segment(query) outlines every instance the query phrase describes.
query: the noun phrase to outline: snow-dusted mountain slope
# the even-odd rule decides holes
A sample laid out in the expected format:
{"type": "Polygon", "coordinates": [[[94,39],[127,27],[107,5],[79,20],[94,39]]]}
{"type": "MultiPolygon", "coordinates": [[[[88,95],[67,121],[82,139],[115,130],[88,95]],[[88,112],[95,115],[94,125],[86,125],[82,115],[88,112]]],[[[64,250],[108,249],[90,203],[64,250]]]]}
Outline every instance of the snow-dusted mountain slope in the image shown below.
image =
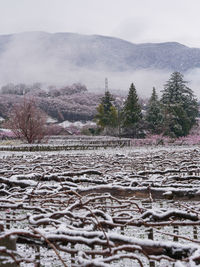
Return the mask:
{"type": "Polygon", "coordinates": [[[83,35],[72,33],[57,33],[53,34],[42,32],[28,32],[26,33],[7,35],[0,35],[0,67],[10,68],[11,70],[16,69],[20,65],[40,66],[44,67],[49,65],[56,69],[57,66],[72,69],[77,67],[88,68],[94,70],[125,71],[145,69],[157,69],[174,71],[175,70],[183,72],[191,69],[200,67],[200,48],[190,48],[184,45],[175,42],[135,44],[117,38],[94,35],[83,35]]]}

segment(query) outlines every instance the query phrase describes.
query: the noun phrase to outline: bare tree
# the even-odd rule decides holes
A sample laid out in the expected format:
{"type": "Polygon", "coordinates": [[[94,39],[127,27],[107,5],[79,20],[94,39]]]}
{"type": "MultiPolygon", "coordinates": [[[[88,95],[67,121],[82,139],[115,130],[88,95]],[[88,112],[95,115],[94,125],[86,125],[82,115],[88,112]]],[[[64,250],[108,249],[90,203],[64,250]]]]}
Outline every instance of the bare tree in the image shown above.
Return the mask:
{"type": "Polygon", "coordinates": [[[8,126],[14,133],[18,138],[25,140],[29,143],[39,143],[45,137],[46,133],[46,117],[44,113],[37,106],[34,100],[35,99],[28,99],[24,98],[22,102],[18,104],[15,105],[12,109],[9,115],[8,126]]]}

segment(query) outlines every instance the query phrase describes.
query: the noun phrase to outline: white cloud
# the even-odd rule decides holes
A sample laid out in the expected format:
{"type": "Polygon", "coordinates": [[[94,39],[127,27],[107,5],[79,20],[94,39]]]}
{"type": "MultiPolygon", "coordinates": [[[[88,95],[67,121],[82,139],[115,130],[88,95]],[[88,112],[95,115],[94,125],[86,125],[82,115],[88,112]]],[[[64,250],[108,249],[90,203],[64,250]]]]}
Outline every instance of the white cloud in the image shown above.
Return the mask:
{"type": "MultiPolygon", "coordinates": [[[[64,63],[60,57],[56,53],[60,51],[58,49],[53,56],[50,49],[50,56],[46,50],[48,43],[44,44],[46,41],[44,34],[40,35],[40,33],[30,34],[31,35],[25,34],[15,35],[7,50],[0,56],[0,67],[1,71],[0,76],[0,86],[10,82],[17,83],[32,83],[39,82],[57,85],[68,85],[77,82],[83,83],[91,90],[101,92],[104,90],[104,85],[105,77],[107,77],[109,81],[109,88],[116,91],[127,93],[131,83],[134,83],[140,96],[145,97],[149,97],[152,91],[152,87],[155,86],[158,92],[163,89],[165,82],[169,79],[170,73],[166,71],[156,70],[147,70],[119,72],[107,71],[98,65],[97,71],[85,68],[79,68],[70,63],[64,63]]],[[[198,97],[200,97],[199,85],[200,83],[200,68],[186,72],[185,79],[190,81],[189,86],[194,90],[198,97]]],[[[65,52],[73,57],[70,51],[66,50],[65,52]]]]}
{"type": "MultiPolygon", "coordinates": [[[[137,43],[144,42],[154,42],[177,41],[190,46],[196,47],[200,47],[198,29],[197,27],[200,23],[200,15],[199,17],[200,4],[199,0],[170,0],[166,1],[154,0],[65,0],[0,0],[0,34],[6,34],[15,32],[32,31],[37,30],[51,32],[76,32],[90,34],[97,34],[115,36],[137,43]]],[[[169,73],[156,70],[118,73],[102,71],[94,71],[74,68],[73,66],[67,66],[63,69],[56,61],[56,58],[52,59],[44,58],[42,66],[40,62],[43,55],[40,50],[40,42],[33,41],[32,49],[38,50],[37,57],[33,56],[26,48],[26,39],[23,46],[16,39],[8,51],[1,60],[0,65],[1,70],[0,79],[1,84],[8,82],[36,82],[63,83],[84,82],[90,89],[104,88],[104,78],[108,77],[110,87],[124,91],[128,90],[131,82],[134,82],[140,95],[149,96],[154,85],[159,92],[169,77],[169,73]]],[[[200,98],[200,95],[198,87],[200,83],[200,69],[187,73],[186,79],[191,81],[191,87],[200,98]]]]}
{"type": "Polygon", "coordinates": [[[90,34],[112,35],[118,37],[126,39],[133,42],[153,42],[176,41],[181,42],[187,45],[199,47],[198,25],[200,24],[200,15],[199,17],[200,4],[200,0],[170,0],[166,1],[156,0],[86,0],[5,0],[0,0],[0,34],[37,30],[53,32],[76,32],[90,34]]]}

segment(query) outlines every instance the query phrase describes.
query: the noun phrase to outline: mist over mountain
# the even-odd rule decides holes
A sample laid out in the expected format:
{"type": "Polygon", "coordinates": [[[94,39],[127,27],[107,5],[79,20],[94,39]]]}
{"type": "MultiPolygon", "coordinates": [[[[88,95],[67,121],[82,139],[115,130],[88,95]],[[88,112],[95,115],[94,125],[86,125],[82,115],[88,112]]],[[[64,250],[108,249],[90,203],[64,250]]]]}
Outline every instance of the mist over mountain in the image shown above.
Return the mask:
{"type": "Polygon", "coordinates": [[[169,79],[169,74],[174,71],[179,71],[185,73],[187,79],[191,80],[196,87],[196,93],[199,81],[200,57],[200,48],[190,48],[186,46],[175,42],[159,43],[134,44],[117,38],[94,35],[83,35],[72,33],[58,33],[52,34],[44,32],[27,32],[27,33],[4,35],[0,35],[0,86],[9,82],[23,82],[27,83],[36,82],[40,82],[52,84],[69,84],[75,82],[80,82],[85,83],[88,88],[93,89],[103,88],[105,76],[109,78],[110,86],[115,89],[123,90],[128,88],[131,82],[135,82],[141,93],[151,92],[153,85],[160,89],[164,82],[169,79]]]}

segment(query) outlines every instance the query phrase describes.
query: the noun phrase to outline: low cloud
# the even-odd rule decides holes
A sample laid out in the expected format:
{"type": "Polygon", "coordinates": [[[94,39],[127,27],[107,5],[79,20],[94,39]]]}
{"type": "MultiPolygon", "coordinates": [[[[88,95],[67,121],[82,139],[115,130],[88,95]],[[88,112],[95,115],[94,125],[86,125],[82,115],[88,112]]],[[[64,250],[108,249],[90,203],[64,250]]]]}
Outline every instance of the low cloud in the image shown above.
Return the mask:
{"type": "MultiPolygon", "coordinates": [[[[78,67],[62,58],[62,52],[58,49],[54,51],[49,48],[50,45],[45,33],[26,34],[15,35],[14,36],[7,46],[6,50],[2,52],[0,50],[0,85],[4,85],[8,83],[25,83],[29,84],[39,82],[49,85],[55,85],[59,86],[64,85],[69,85],[78,82],[85,84],[90,91],[95,91],[99,93],[104,92],[105,84],[105,78],[108,78],[109,85],[109,89],[114,92],[124,93],[126,95],[132,81],[135,85],[138,93],[141,97],[149,97],[153,87],[156,87],[158,94],[163,88],[163,86],[170,77],[170,72],[152,69],[151,70],[123,71],[119,72],[106,70],[98,65],[93,68],[78,67]]],[[[200,93],[198,88],[200,83],[200,69],[196,69],[190,71],[185,74],[185,79],[191,82],[187,85],[193,89],[196,95],[200,98],[200,93]]],[[[64,47],[65,51],[64,55],[68,55],[73,59],[74,55],[72,54],[69,47],[64,47]]],[[[73,48],[73,53],[76,52],[73,48]]]]}

